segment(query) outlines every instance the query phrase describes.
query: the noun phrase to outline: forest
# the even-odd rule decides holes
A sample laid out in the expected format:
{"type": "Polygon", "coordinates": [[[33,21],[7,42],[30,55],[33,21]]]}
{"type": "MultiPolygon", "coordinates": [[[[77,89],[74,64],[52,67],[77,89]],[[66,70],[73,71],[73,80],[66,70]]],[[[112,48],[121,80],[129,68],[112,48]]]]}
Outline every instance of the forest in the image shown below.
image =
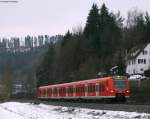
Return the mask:
{"type": "Polygon", "coordinates": [[[29,96],[33,95],[35,93],[36,87],[35,71],[39,62],[43,59],[43,55],[44,55],[48,48],[48,47],[46,44],[45,46],[39,47],[34,48],[29,51],[19,52],[13,52],[1,51],[0,54],[0,93],[0,99],[4,98],[8,99],[18,92],[15,91],[19,91],[19,93],[21,93],[25,94],[29,96]],[[18,89],[16,89],[18,85],[22,86],[18,89]]]}
{"type": "Polygon", "coordinates": [[[126,58],[127,53],[133,48],[150,42],[150,37],[149,39],[150,31],[150,17],[148,12],[144,12],[137,9],[133,9],[128,12],[127,18],[123,18],[120,12],[116,13],[110,12],[106,5],[104,4],[99,7],[97,4],[93,4],[92,8],[91,8],[87,17],[86,23],[84,29],[80,25],[75,27],[72,31],[70,30],[67,31],[62,40],[55,42],[51,42],[49,46],[48,50],[40,64],[37,67],[36,72],[37,86],[40,86],[68,82],[88,79],[95,78],[99,72],[109,73],[111,68],[118,65],[118,73],[121,75],[125,74],[126,58]]]}

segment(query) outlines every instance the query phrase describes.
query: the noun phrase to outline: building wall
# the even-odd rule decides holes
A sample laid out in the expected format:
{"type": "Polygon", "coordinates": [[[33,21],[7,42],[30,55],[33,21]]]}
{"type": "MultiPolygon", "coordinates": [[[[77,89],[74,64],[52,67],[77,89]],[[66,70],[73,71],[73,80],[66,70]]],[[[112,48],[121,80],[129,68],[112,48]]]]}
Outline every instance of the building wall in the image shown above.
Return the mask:
{"type": "Polygon", "coordinates": [[[134,59],[127,61],[126,73],[131,74],[137,74],[138,73],[143,74],[145,70],[150,69],[150,44],[148,44],[143,51],[144,51],[144,55],[142,51],[135,59],[134,59]],[[147,61],[145,63],[144,59],[145,60],[147,61]],[[147,53],[145,53],[146,50],[147,53]],[[142,59],[143,61],[141,61],[142,59]]]}

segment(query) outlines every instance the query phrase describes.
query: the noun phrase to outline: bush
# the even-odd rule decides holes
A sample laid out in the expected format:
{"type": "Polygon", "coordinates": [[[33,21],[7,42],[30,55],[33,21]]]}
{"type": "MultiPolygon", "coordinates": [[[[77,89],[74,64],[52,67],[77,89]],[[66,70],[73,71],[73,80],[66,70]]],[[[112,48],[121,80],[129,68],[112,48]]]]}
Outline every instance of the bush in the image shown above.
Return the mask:
{"type": "Polygon", "coordinates": [[[145,71],[144,72],[145,76],[150,77],[150,69],[149,69],[145,71]]]}

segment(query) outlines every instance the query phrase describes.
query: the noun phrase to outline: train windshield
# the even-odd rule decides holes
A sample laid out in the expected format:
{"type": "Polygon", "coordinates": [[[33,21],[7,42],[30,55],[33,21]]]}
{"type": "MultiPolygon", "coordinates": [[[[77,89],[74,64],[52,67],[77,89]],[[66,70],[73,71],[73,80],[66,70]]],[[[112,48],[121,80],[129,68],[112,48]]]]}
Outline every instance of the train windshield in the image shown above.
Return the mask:
{"type": "Polygon", "coordinates": [[[120,76],[114,76],[113,78],[115,86],[115,89],[126,89],[126,77],[120,76]]]}

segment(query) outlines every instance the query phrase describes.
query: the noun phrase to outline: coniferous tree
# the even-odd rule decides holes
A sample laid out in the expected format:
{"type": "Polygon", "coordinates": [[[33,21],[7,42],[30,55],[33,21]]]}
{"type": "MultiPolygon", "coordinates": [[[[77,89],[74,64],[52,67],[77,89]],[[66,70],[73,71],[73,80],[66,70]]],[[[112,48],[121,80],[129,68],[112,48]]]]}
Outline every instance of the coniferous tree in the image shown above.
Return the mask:
{"type": "Polygon", "coordinates": [[[93,4],[92,9],[91,9],[87,18],[87,20],[86,25],[84,30],[84,34],[87,39],[88,44],[88,48],[91,48],[91,50],[96,50],[96,51],[100,50],[100,46],[99,43],[100,45],[99,32],[100,32],[99,29],[99,10],[97,5],[95,4],[93,4]]]}
{"type": "Polygon", "coordinates": [[[120,44],[121,34],[121,28],[119,28],[118,24],[117,26],[117,21],[115,21],[116,19],[114,15],[110,13],[109,12],[106,6],[104,5],[106,4],[103,4],[100,10],[100,32],[101,44],[101,48],[103,56],[107,56],[106,55],[108,56],[114,53],[118,48],[119,47],[115,45],[118,44],[120,44]]]}
{"type": "Polygon", "coordinates": [[[98,33],[99,27],[99,13],[98,6],[95,4],[93,4],[92,9],[91,9],[87,18],[87,20],[85,28],[84,33],[87,38],[92,37],[98,33]]]}
{"type": "Polygon", "coordinates": [[[72,32],[71,34],[69,30],[68,30],[63,39],[61,45],[64,46],[67,42],[70,38],[71,40],[72,34],[72,32]]]}
{"type": "Polygon", "coordinates": [[[54,55],[54,44],[51,42],[49,46],[48,52],[46,54],[41,64],[37,69],[36,73],[37,81],[37,86],[42,85],[48,85],[53,83],[54,82],[53,77],[53,69],[54,55]]]}

